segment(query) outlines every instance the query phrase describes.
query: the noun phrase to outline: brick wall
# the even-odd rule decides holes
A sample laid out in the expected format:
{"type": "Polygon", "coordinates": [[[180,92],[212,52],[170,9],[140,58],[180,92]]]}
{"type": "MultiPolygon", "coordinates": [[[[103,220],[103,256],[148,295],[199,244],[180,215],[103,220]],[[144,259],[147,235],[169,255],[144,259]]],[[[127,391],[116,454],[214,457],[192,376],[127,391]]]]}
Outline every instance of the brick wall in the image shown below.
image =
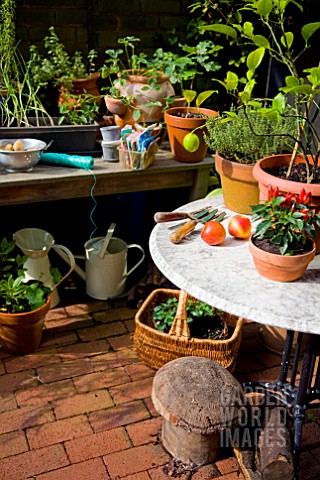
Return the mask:
{"type": "Polygon", "coordinates": [[[86,52],[92,48],[98,49],[100,60],[106,48],[113,48],[117,46],[117,38],[128,35],[134,35],[140,37],[144,51],[149,49],[153,51],[155,47],[162,46],[168,49],[173,49],[168,41],[168,35],[171,30],[175,29],[180,40],[184,41],[186,34],[186,26],[191,17],[188,13],[187,6],[192,1],[181,0],[45,0],[17,0],[16,23],[16,36],[20,43],[20,48],[24,53],[28,52],[29,45],[35,43],[40,49],[43,43],[43,39],[48,33],[49,26],[53,25],[70,53],[77,49],[86,52]]]}

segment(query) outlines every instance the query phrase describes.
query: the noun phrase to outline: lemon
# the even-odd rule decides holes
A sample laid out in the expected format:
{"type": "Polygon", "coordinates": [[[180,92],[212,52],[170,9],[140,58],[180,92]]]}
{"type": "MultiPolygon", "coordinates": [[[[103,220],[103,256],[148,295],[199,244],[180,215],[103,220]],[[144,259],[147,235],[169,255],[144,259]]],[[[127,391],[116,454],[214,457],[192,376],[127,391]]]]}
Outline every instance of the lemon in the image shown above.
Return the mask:
{"type": "Polygon", "coordinates": [[[198,150],[200,142],[198,136],[194,133],[189,133],[184,137],[183,142],[183,146],[188,152],[192,153],[198,150]]]}

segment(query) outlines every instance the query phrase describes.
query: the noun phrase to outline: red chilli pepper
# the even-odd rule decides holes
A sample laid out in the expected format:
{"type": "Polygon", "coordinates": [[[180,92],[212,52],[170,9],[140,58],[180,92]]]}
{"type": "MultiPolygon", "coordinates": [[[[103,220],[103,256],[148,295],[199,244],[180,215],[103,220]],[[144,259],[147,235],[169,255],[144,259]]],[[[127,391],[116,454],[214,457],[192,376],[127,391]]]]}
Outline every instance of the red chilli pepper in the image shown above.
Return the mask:
{"type": "Polygon", "coordinates": [[[299,213],[303,214],[303,218],[301,218],[305,221],[308,220],[309,216],[309,209],[306,208],[299,211],[301,212],[299,213]]]}
{"type": "Polygon", "coordinates": [[[289,193],[286,194],[285,199],[281,204],[281,206],[285,207],[290,208],[292,203],[292,200],[295,201],[295,195],[289,192],[289,193]]]}
{"type": "Polygon", "coordinates": [[[306,193],[305,189],[302,189],[300,194],[297,200],[299,204],[308,205],[311,203],[311,199],[312,197],[311,192],[306,193]]]}
{"type": "Polygon", "coordinates": [[[273,188],[270,184],[268,187],[268,201],[270,201],[274,198],[276,198],[279,194],[279,188],[277,187],[273,188]]]}

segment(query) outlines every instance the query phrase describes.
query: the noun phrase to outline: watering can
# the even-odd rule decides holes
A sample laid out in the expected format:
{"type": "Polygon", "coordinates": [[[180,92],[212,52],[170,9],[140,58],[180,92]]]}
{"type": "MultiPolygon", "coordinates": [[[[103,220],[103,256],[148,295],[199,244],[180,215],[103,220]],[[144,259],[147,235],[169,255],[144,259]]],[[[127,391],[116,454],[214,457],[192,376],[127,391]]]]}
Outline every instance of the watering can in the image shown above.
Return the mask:
{"type": "Polygon", "coordinates": [[[26,281],[33,279],[42,281],[45,285],[51,289],[51,308],[55,307],[59,302],[60,300],[57,287],[75,268],[75,260],[73,255],[69,249],[63,245],[55,244],[55,241],[52,235],[44,230],[37,228],[26,228],[18,231],[13,234],[13,237],[17,245],[28,258],[24,265],[26,269],[25,276],[26,281]],[[54,283],[50,271],[50,263],[48,255],[51,248],[61,256],[61,252],[68,259],[68,263],[70,267],[69,271],[61,278],[59,282],[54,283]]]}
{"type": "MultiPolygon", "coordinates": [[[[117,297],[124,293],[126,288],[126,281],[128,277],[143,261],[145,257],[145,253],[142,247],[137,244],[128,244],[124,241],[116,237],[110,238],[107,247],[102,257],[100,254],[106,237],[97,237],[86,241],[84,245],[85,251],[85,256],[79,255],[74,258],[85,259],[85,272],[76,264],[75,271],[86,283],[86,293],[91,297],[100,300],[105,300],[117,297]],[[134,248],[140,250],[141,254],[140,258],[131,269],[127,272],[127,263],[128,251],[134,248]]],[[[63,251],[58,251],[59,255],[69,264],[68,258],[63,251]]]]}

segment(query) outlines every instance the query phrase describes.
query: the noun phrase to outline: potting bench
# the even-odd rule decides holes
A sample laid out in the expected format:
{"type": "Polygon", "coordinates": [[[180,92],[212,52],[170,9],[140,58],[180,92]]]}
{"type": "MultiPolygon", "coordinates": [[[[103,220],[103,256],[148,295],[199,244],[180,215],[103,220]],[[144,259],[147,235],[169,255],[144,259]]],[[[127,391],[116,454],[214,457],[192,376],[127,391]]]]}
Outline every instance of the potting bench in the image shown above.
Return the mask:
{"type": "Polygon", "coordinates": [[[190,188],[190,200],[202,198],[207,194],[210,170],[214,164],[214,157],[208,156],[200,163],[181,163],[174,160],[170,151],[165,148],[159,148],[153,165],[144,170],[137,171],[127,170],[117,162],[113,163],[104,161],[99,157],[94,158],[94,168],[90,170],[61,166],[44,165],[40,163],[36,165],[32,171],[27,173],[7,173],[0,169],[0,206],[11,205],[76,198],[89,197],[92,190],[93,196],[108,195],[183,187],[190,188]]]}
{"type": "MultiPolygon", "coordinates": [[[[284,406],[293,422],[294,427],[293,444],[293,451],[296,480],[298,476],[302,430],[306,409],[319,407],[320,393],[320,377],[319,354],[320,324],[319,320],[320,302],[319,292],[320,280],[319,274],[320,264],[320,254],[311,262],[302,278],[294,282],[287,283],[275,282],[260,276],[256,270],[246,240],[235,239],[228,234],[223,244],[213,247],[203,242],[200,236],[201,224],[179,244],[174,244],[168,239],[174,228],[178,228],[182,221],[158,224],[153,228],[150,238],[150,253],[155,263],[165,276],[177,286],[197,298],[227,312],[259,323],[287,329],[287,335],[284,347],[280,372],[278,379],[268,382],[248,382],[244,386],[248,392],[262,392],[271,403],[284,406]],[[292,358],[294,332],[299,332],[295,352],[292,358]],[[302,367],[298,366],[299,356],[303,353],[302,367]],[[302,336],[306,336],[306,344],[302,346],[302,336]]],[[[231,217],[235,213],[226,209],[221,195],[196,201],[183,206],[178,210],[190,212],[211,205],[226,212],[227,216],[222,222],[226,228],[231,217]]]]}

